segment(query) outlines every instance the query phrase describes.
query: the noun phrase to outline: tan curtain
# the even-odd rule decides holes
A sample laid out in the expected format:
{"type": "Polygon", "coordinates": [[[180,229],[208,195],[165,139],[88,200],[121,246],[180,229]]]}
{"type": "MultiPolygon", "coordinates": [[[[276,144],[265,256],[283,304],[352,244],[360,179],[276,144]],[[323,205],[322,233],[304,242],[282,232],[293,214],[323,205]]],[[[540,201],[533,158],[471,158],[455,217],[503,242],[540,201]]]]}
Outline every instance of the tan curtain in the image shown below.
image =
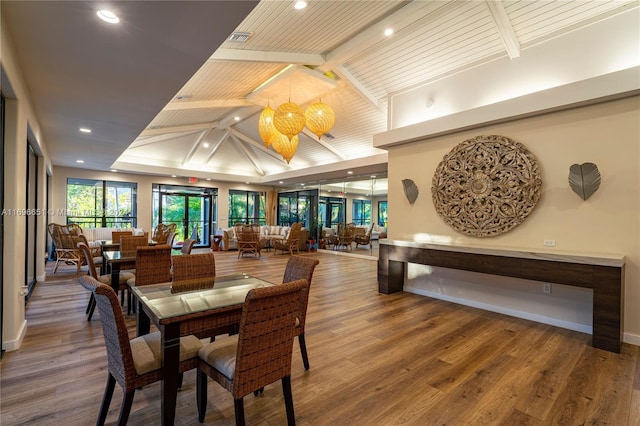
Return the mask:
{"type": "Polygon", "coordinates": [[[267,225],[275,225],[277,200],[278,198],[278,191],[274,189],[267,191],[266,197],[267,201],[267,206],[265,210],[265,217],[267,225]]]}

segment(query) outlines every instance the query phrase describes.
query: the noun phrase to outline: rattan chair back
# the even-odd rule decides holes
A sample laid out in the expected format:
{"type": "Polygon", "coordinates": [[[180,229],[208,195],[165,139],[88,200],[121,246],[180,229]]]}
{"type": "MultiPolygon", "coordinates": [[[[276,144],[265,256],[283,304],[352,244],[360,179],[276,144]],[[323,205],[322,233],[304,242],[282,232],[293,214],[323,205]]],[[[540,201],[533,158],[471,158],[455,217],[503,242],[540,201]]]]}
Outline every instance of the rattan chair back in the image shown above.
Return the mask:
{"type": "Polygon", "coordinates": [[[301,294],[299,310],[296,324],[295,333],[298,337],[301,354],[305,370],[309,370],[310,366],[306,347],[305,332],[306,317],[309,299],[310,288],[315,267],[319,264],[319,260],[311,257],[293,256],[288,261],[283,278],[283,283],[285,283],[301,279],[305,279],[309,285],[301,294]]]}
{"type": "Polygon", "coordinates": [[[78,243],[83,241],[80,236],[81,229],[77,226],[62,225],[60,224],[52,223],[48,225],[48,231],[51,237],[55,247],[56,257],[53,273],[57,271],[60,263],[67,263],[76,265],[78,273],[80,268],[83,263],[83,258],[81,253],[77,246],[78,243]]]}
{"type": "Polygon", "coordinates": [[[212,252],[175,256],[172,257],[173,271],[173,281],[171,291],[174,293],[197,290],[209,289],[214,287],[215,279],[215,258],[212,252]]]}
{"type": "Polygon", "coordinates": [[[120,243],[121,237],[133,236],[133,230],[127,230],[123,231],[112,231],[111,236],[112,234],[112,243],[116,244],[120,243]]]}
{"type": "Polygon", "coordinates": [[[181,252],[184,254],[190,254],[194,246],[196,241],[194,239],[188,238],[184,240],[184,241],[181,248],[181,252]]]}
{"type": "Polygon", "coordinates": [[[98,274],[96,270],[96,266],[94,261],[93,254],[91,250],[85,242],[81,242],[76,245],[84,257],[84,262],[88,265],[88,269],[89,275],[93,278],[97,280],[98,278],[98,274]]]}
{"type": "Polygon", "coordinates": [[[135,285],[138,286],[169,282],[171,281],[171,246],[167,245],[158,245],[156,246],[148,246],[138,247],[136,251],[136,262],[135,285]]]}
{"type": "MultiPolygon", "coordinates": [[[[127,324],[116,294],[110,286],[101,283],[89,276],[82,276],[79,280],[81,285],[91,291],[95,299],[99,311],[106,348],[108,365],[108,379],[96,425],[104,425],[116,382],[122,387],[124,395],[117,424],[126,426],[133,401],[135,390],[162,379],[162,369],[158,368],[139,374],[136,370],[134,360],[135,355],[133,351],[127,328],[127,324]]],[[[183,372],[196,367],[198,358],[192,357],[180,361],[179,371],[183,372]]],[[[149,350],[144,350],[146,358],[149,350]]]]}
{"type": "Polygon", "coordinates": [[[176,223],[167,224],[159,223],[154,229],[152,236],[152,240],[153,240],[158,244],[171,244],[168,239],[171,233],[175,233],[176,227],[176,223]]]}
{"type": "Polygon", "coordinates": [[[197,384],[199,420],[203,421],[206,410],[206,374],[232,393],[236,409],[236,424],[244,424],[244,412],[242,398],[246,395],[259,390],[265,386],[278,380],[282,381],[289,424],[295,423],[290,383],[292,350],[295,322],[299,306],[300,294],[307,286],[306,280],[299,280],[285,284],[253,289],[247,294],[243,308],[237,339],[235,366],[232,377],[228,377],[207,362],[206,354],[211,353],[208,349],[215,348],[216,342],[211,343],[200,351],[197,384]]]}
{"type": "Polygon", "coordinates": [[[272,244],[276,252],[279,250],[284,251],[288,251],[292,256],[294,248],[299,253],[299,240],[302,228],[302,222],[297,222],[292,224],[289,234],[287,238],[283,240],[273,239],[272,244]]]}
{"type": "Polygon", "coordinates": [[[131,235],[127,236],[122,236],[120,239],[120,252],[130,252],[135,251],[139,247],[144,247],[149,245],[148,237],[144,236],[136,236],[131,235]]]}

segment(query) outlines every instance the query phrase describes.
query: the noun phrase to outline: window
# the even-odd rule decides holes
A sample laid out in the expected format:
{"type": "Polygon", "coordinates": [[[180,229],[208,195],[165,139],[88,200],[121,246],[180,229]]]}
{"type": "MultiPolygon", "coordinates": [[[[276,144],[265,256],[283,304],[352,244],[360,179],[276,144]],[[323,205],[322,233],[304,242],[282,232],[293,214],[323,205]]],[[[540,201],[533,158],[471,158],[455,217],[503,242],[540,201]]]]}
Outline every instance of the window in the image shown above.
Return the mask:
{"type": "Polygon", "coordinates": [[[217,189],[215,188],[153,184],[152,188],[153,200],[153,228],[159,223],[176,225],[176,234],[173,242],[178,245],[187,238],[195,239],[197,246],[207,246],[211,243],[209,236],[215,232],[217,224],[217,189]]]}
{"type": "Polygon", "coordinates": [[[278,225],[285,226],[290,226],[294,223],[298,222],[302,223],[303,228],[309,229],[314,234],[317,222],[317,190],[303,190],[305,191],[285,192],[278,194],[278,225]]]}
{"type": "Polygon", "coordinates": [[[229,190],[229,213],[228,222],[230,226],[240,223],[257,223],[261,225],[266,225],[265,212],[265,193],[250,191],[229,190]]]}
{"type": "Polygon", "coordinates": [[[319,197],[319,219],[322,225],[322,226],[337,229],[337,224],[345,222],[345,204],[346,200],[344,198],[328,197],[319,197]]]}
{"type": "Polygon", "coordinates": [[[352,222],[357,225],[366,225],[371,223],[371,202],[368,200],[362,200],[354,199],[352,203],[352,222]]]}
{"type": "Polygon", "coordinates": [[[388,208],[387,201],[379,201],[378,204],[378,225],[386,228],[387,227],[388,219],[388,208]]]}
{"type": "Polygon", "coordinates": [[[68,178],[67,183],[67,223],[76,223],[83,227],[115,227],[126,228],[137,227],[137,183],[118,182],[84,179],[68,178]]]}

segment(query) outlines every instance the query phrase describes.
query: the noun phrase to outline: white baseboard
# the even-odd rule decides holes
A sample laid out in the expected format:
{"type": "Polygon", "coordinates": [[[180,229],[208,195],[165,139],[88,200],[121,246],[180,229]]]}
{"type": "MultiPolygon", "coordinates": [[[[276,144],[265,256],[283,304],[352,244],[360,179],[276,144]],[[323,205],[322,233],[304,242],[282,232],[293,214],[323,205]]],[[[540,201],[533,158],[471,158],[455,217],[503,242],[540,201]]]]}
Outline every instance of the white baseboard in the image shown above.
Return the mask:
{"type": "Polygon", "coordinates": [[[13,340],[2,342],[2,349],[8,352],[13,351],[19,349],[26,334],[27,326],[27,322],[28,321],[24,320],[20,328],[17,338],[13,340]]]}
{"type": "Polygon", "coordinates": [[[640,346],[640,335],[638,335],[630,333],[623,333],[623,342],[633,345],[638,346],[640,346]]]}

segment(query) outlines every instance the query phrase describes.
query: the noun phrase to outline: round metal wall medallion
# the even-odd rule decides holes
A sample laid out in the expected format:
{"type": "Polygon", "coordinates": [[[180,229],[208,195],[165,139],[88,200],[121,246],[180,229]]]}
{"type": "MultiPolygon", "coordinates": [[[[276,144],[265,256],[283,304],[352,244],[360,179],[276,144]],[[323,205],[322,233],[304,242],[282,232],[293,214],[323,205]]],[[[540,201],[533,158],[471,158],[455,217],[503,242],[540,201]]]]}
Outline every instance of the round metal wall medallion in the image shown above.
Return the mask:
{"type": "Polygon", "coordinates": [[[500,135],[489,135],[466,140],[447,153],[437,168],[432,179],[432,197],[437,212],[449,226],[464,234],[477,237],[491,237],[505,233],[521,223],[533,210],[540,197],[542,183],[538,164],[535,158],[522,144],[500,135]]]}

